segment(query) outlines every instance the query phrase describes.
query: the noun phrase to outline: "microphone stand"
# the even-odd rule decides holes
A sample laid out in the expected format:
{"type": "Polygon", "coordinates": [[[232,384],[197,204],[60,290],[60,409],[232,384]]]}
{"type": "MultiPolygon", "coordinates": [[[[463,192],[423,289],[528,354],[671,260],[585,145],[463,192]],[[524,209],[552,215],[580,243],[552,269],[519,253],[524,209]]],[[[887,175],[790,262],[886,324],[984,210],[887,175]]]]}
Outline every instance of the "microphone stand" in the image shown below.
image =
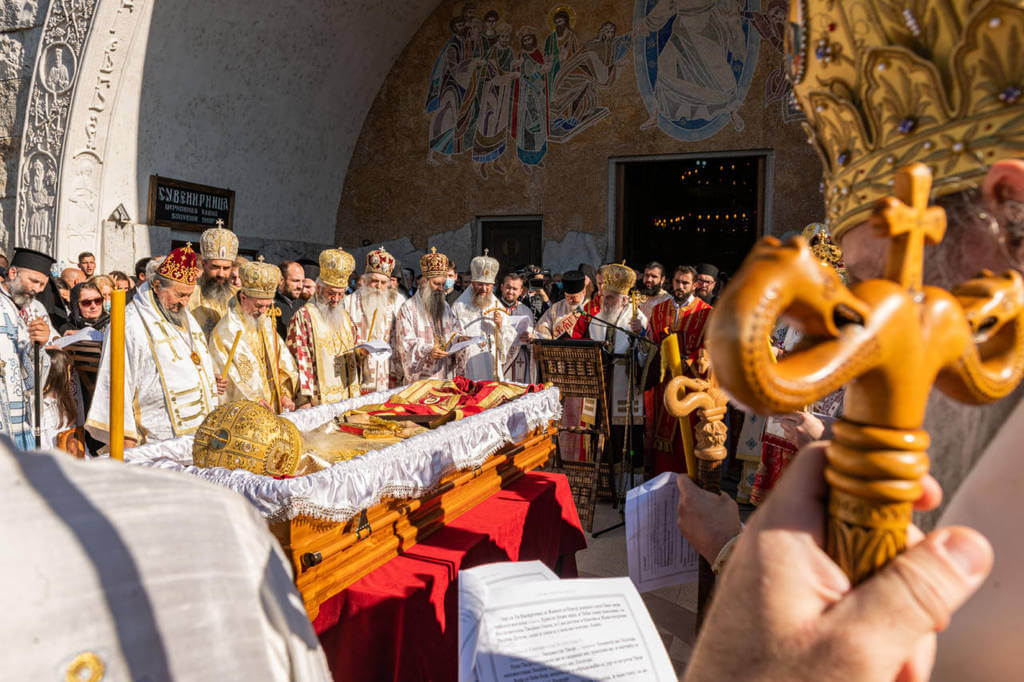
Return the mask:
{"type": "MultiPolygon", "coordinates": [[[[642,335],[609,322],[602,320],[583,310],[578,310],[581,315],[599,323],[623,333],[629,338],[627,382],[627,395],[628,415],[620,462],[624,472],[616,484],[613,463],[609,461],[609,473],[612,479],[612,487],[616,498],[616,502],[623,520],[606,528],[592,533],[592,537],[596,538],[606,533],[624,526],[624,503],[626,491],[625,482],[626,478],[625,467],[629,466],[629,480],[631,484],[635,482],[634,474],[632,444],[633,446],[633,408],[635,400],[635,350],[638,342],[657,347],[656,343],[642,335]]],[[[611,348],[612,356],[615,348],[611,348]]]]}

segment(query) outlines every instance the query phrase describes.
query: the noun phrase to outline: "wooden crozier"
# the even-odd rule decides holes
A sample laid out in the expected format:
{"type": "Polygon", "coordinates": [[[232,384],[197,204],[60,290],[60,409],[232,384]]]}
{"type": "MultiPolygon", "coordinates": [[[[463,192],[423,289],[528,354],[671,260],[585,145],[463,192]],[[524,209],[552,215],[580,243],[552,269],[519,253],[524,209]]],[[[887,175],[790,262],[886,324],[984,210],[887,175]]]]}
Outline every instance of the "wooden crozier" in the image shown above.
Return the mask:
{"type": "MultiPolygon", "coordinates": [[[[701,488],[716,494],[720,492],[721,478],[721,464],[727,454],[726,442],[727,426],[723,420],[727,411],[728,396],[720,388],[710,363],[707,346],[701,350],[692,372],[697,378],[682,375],[676,376],[667,384],[664,396],[665,407],[672,416],[683,419],[695,411],[699,420],[695,432],[697,442],[694,451],[696,462],[696,482],[701,488]]],[[[699,561],[697,627],[701,625],[715,582],[715,576],[708,561],[702,556],[699,561]]]]}
{"type": "Polygon", "coordinates": [[[942,208],[927,206],[932,176],[924,164],[915,164],[896,173],[894,195],[878,202],[869,223],[877,237],[891,239],[884,277],[846,287],[834,270],[820,263],[802,238],[783,243],[768,236],[756,246],[717,304],[707,331],[712,362],[722,387],[740,403],[760,413],[792,413],[848,383],[842,417],[835,425],[825,475],[829,485],[827,551],[855,583],[866,579],[905,549],[913,502],[921,496],[921,478],[927,473],[929,436],[922,428],[927,398],[933,385],[957,401],[973,404],[990,402],[1011,393],[1024,373],[1024,285],[1018,272],[996,275],[986,271],[949,292],[922,284],[924,246],[942,241],[946,217],[942,208]],[[803,343],[776,363],[766,339],[779,317],[803,331],[803,343]]]}

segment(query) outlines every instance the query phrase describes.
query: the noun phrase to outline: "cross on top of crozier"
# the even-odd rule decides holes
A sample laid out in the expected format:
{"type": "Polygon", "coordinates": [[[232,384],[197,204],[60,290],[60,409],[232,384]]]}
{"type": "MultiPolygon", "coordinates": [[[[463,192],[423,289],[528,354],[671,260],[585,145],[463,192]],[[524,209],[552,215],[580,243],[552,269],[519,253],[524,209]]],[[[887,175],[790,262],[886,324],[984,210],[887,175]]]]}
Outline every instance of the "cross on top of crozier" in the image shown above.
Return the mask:
{"type": "Polygon", "coordinates": [[[941,207],[928,205],[932,179],[929,169],[923,164],[914,164],[903,172],[897,173],[894,182],[894,195],[881,200],[876,205],[871,220],[871,224],[876,236],[891,238],[884,278],[898,283],[907,290],[920,291],[923,284],[923,261],[925,244],[933,245],[942,241],[946,226],[946,213],[941,207]]]}

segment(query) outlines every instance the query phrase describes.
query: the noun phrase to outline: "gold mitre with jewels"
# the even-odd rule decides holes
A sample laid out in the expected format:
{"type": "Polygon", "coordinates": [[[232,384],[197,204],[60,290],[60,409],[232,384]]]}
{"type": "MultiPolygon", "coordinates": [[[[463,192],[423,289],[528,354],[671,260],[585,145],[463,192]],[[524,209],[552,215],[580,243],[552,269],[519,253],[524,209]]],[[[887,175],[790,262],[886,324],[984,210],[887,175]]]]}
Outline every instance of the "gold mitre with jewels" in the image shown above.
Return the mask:
{"type": "Polygon", "coordinates": [[[238,254],[238,238],[232,231],[219,227],[214,227],[203,232],[200,239],[200,254],[204,260],[215,260],[234,261],[238,254]]]}
{"type": "Polygon", "coordinates": [[[271,299],[275,297],[281,277],[281,273],[278,267],[268,263],[256,261],[242,264],[239,268],[239,276],[241,283],[240,291],[250,298],[265,299],[271,299]]]}
{"type": "Polygon", "coordinates": [[[381,247],[367,253],[365,261],[365,267],[364,274],[379,274],[390,277],[394,269],[396,262],[393,256],[381,247]]]}
{"type": "Polygon", "coordinates": [[[443,254],[437,253],[436,247],[431,247],[430,252],[426,253],[420,260],[420,267],[421,273],[425,278],[430,279],[435,277],[447,275],[449,267],[449,259],[443,254]]]}
{"type": "Polygon", "coordinates": [[[636,272],[632,269],[624,264],[618,264],[612,263],[601,267],[600,272],[602,279],[602,287],[611,292],[623,295],[627,295],[636,283],[636,272]]]}
{"type": "Polygon", "coordinates": [[[490,284],[494,284],[499,268],[499,262],[488,254],[488,250],[485,248],[483,256],[476,257],[472,259],[470,264],[471,276],[471,282],[490,284]]]}
{"type": "Polygon", "coordinates": [[[295,474],[303,448],[301,435],[294,424],[254,401],[238,400],[215,408],[204,420],[195,434],[192,451],[194,464],[199,467],[223,467],[229,469],[244,469],[260,475],[278,476],[295,474]]]}
{"type": "Polygon", "coordinates": [[[984,0],[911,1],[896,4],[888,0],[792,0],[786,40],[790,75],[794,93],[809,121],[805,124],[823,163],[827,221],[837,242],[844,232],[868,218],[875,201],[893,193],[894,171],[917,161],[929,166],[933,174],[932,199],[978,185],[992,162],[1020,154],[1024,144],[1024,78],[1020,45],[1024,39],[1024,2],[984,0]]]}
{"type": "Polygon", "coordinates": [[[328,249],[321,252],[319,259],[320,271],[319,280],[329,286],[344,288],[349,287],[349,279],[355,268],[355,261],[353,256],[347,252],[340,249],[328,249]]]}

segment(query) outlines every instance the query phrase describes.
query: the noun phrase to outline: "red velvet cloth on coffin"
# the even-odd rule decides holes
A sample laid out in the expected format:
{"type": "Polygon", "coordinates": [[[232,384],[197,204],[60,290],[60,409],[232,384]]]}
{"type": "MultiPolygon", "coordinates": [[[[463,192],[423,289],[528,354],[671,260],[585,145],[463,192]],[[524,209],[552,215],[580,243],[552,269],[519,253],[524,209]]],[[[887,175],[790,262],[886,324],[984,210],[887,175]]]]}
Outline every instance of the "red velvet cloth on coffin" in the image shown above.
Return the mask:
{"type": "Polygon", "coordinates": [[[513,560],[541,560],[564,577],[576,577],[575,553],[587,545],[565,476],[531,471],[405,552],[363,578],[321,605],[314,627],[319,636],[335,680],[392,680],[404,682],[457,679],[457,571],[490,562],[513,560]]]}

